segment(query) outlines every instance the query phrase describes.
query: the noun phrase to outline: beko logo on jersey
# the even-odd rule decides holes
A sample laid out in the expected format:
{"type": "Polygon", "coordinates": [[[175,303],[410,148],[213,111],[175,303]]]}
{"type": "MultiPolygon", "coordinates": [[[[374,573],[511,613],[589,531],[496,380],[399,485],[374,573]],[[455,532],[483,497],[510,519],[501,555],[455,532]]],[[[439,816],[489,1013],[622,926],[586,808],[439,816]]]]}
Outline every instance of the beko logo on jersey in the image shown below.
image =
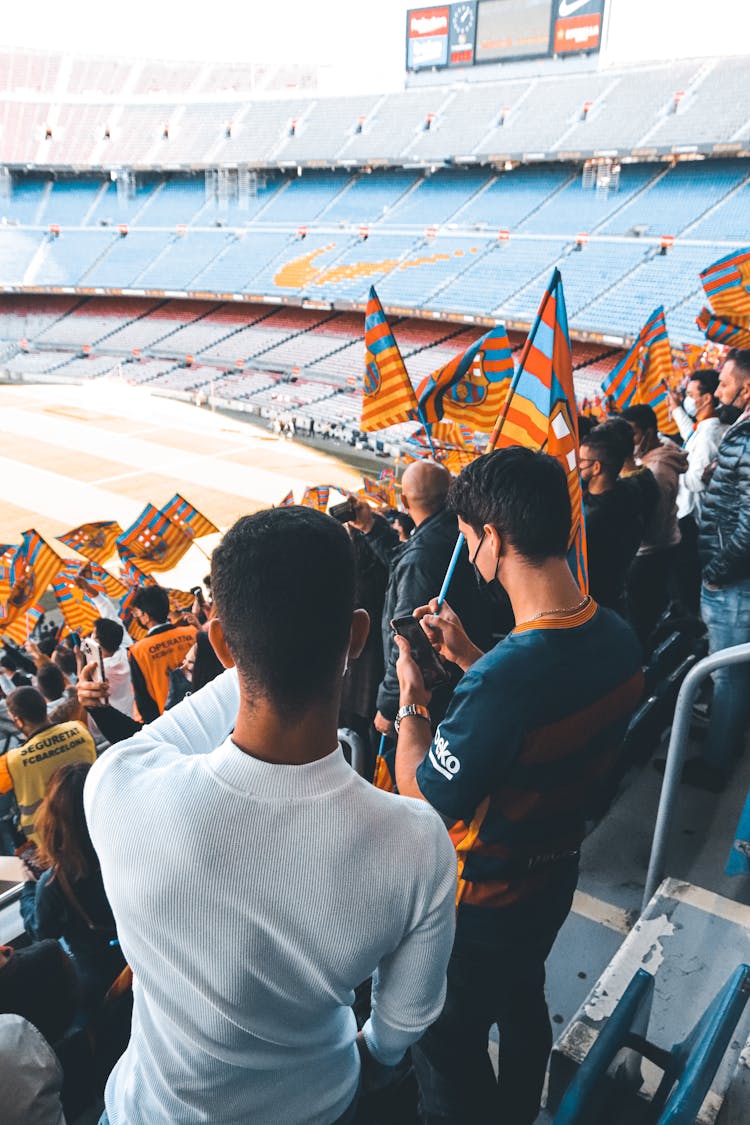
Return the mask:
{"type": "Polygon", "coordinates": [[[448,752],[448,741],[441,736],[438,727],[429,755],[430,762],[436,770],[450,781],[460,771],[460,763],[457,758],[448,752]]]}
{"type": "Polygon", "coordinates": [[[585,6],[590,3],[590,0],[560,0],[558,14],[559,18],[565,18],[571,16],[585,6]]]}

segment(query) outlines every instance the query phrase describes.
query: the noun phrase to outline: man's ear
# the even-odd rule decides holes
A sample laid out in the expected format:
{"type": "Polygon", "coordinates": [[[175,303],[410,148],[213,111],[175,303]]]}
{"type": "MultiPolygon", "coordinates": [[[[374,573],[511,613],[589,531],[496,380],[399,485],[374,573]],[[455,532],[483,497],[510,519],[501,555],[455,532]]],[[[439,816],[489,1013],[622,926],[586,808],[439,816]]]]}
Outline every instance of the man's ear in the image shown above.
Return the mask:
{"type": "Polygon", "coordinates": [[[364,647],[370,632],[370,619],[366,610],[359,608],[354,610],[350,635],[349,658],[356,659],[361,653],[364,647]]]}
{"type": "Polygon", "coordinates": [[[503,552],[504,543],[502,537],[493,525],[486,524],[483,528],[495,558],[499,559],[503,552]]]}
{"type": "Polygon", "coordinates": [[[231,668],[235,667],[235,661],[226,643],[221,622],[217,617],[213,617],[208,624],[208,635],[212,646],[216,654],[222,665],[226,668],[231,668]]]}

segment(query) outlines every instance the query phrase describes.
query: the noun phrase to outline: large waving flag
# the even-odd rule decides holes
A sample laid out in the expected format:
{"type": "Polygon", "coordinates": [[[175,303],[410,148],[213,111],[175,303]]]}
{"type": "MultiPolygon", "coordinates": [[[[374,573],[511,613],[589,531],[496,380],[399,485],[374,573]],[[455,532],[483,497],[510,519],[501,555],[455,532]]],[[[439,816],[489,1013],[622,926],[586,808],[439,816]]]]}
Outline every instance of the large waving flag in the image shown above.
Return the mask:
{"type": "Polygon", "coordinates": [[[375,290],[371,287],[366,308],[364,392],[360,425],[361,431],[370,432],[418,418],[418,403],[401,355],[375,290]]]}
{"type": "Polygon", "coordinates": [[[729,254],[702,271],[700,275],[703,286],[712,308],[717,313],[728,316],[733,322],[739,317],[750,316],[750,247],[729,254]]]}
{"type": "Polygon", "coordinates": [[[305,506],[313,508],[320,512],[325,513],[327,510],[330,492],[330,486],[326,485],[305,488],[301,502],[301,506],[305,506]]]}
{"type": "Polygon", "coordinates": [[[62,560],[33,528],[23,533],[21,545],[16,548],[9,562],[4,580],[0,586],[0,632],[22,615],[41,597],[62,564],[62,560]]]}
{"type": "Polygon", "coordinates": [[[111,599],[115,601],[122,599],[127,592],[127,587],[100,565],[92,561],[80,567],[80,576],[87,580],[98,593],[104,593],[111,599]]]}
{"type": "Polygon", "coordinates": [[[672,375],[672,355],[666,325],[663,306],[659,306],[652,313],[633,345],[623,358],[603,380],[601,386],[603,393],[620,412],[631,405],[643,404],[651,406],[656,413],[658,428],[663,434],[677,434],[679,429],[669,415],[668,392],[669,382],[672,375]]]}
{"type": "Polygon", "coordinates": [[[187,536],[192,539],[219,532],[219,528],[177,492],[161,509],[162,513],[187,536]]]}
{"type": "Polygon", "coordinates": [[[116,541],[118,551],[122,555],[123,548],[127,548],[130,557],[134,558],[141,571],[148,573],[170,569],[176,565],[191,546],[192,540],[162,512],[148,503],[137,519],[116,541]]]}
{"type": "Polygon", "coordinates": [[[24,610],[22,614],[9,624],[5,624],[0,621],[0,636],[9,639],[19,646],[23,646],[31,635],[35,626],[44,615],[44,609],[38,602],[24,610]]]}
{"type": "Polygon", "coordinates": [[[573,380],[571,351],[561,274],[555,269],[531,331],[509,391],[503,413],[497,422],[489,443],[491,449],[519,445],[546,452],[560,462],[566,473],[572,512],[572,521],[569,547],[571,567],[582,591],[587,592],[588,586],[585,529],[582,506],[582,494],[578,464],[578,445],[577,411],[573,380]]]}
{"type": "Polygon", "coordinates": [[[511,349],[504,325],[497,325],[468,348],[423,380],[418,389],[420,416],[425,424],[435,423],[444,417],[470,425],[475,430],[486,432],[491,431],[503,407],[511,382],[514,367],[511,349]]]}
{"type": "Polygon", "coordinates": [[[736,317],[731,321],[722,317],[713,315],[709,309],[703,308],[695,321],[708,339],[725,346],[745,349],[750,347],[750,316],[736,317]]]}
{"type": "Polygon", "coordinates": [[[116,539],[123,534],[122,529],[116,521],[101,521],[82,525],[62,535],[57,537],[58,540],[96,563],[103,564],[116,553],[116,539]]]}
{"type": "Polygon", "coordinates": [[[66,559],[51,583],[61,614],[70,630],[84,635],[90,633],[95,622],[101,615],[93,601],[75,582],[81,571],[80,562],[66,559]]]}

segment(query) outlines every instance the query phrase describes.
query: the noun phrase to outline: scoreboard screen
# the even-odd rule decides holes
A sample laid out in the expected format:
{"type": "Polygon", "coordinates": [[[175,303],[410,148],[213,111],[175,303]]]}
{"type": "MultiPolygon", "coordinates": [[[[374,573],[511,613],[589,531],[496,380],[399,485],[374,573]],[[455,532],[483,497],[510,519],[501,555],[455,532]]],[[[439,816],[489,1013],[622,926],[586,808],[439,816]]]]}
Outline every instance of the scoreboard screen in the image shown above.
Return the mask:
{"type": "Polygon", "coordinates": [[[481,0],[478,6],[475,57],[477,62],[497,61],[514,58],[546,56],[550,52],[550,30],[553,0],[481,0]]]}
{"type": "Polygon", "coordinates": [[[407,10],[406,47],[406,65],[409,70],[471,66],[475,63],[485,63],[596,51],[600,50],[605,0],[454,0],[454,2],[407,10]]]}

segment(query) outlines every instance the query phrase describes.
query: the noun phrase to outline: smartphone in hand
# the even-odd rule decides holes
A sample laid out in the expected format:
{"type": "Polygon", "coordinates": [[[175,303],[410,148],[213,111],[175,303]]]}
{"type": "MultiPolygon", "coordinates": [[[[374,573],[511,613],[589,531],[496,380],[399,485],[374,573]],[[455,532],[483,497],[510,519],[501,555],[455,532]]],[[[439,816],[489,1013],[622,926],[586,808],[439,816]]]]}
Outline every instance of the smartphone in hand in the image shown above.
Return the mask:
{"type": "Polygon", "coordinates": [[[402,636],[409,642],[412,655],[422,674],[426,688],[431,691],[435,688],[449,681],[448,673],[444,662],[432,647],[419,622],[412,615],[391,620],[390,624],[391,628],[396,635],[402,636]]]}

